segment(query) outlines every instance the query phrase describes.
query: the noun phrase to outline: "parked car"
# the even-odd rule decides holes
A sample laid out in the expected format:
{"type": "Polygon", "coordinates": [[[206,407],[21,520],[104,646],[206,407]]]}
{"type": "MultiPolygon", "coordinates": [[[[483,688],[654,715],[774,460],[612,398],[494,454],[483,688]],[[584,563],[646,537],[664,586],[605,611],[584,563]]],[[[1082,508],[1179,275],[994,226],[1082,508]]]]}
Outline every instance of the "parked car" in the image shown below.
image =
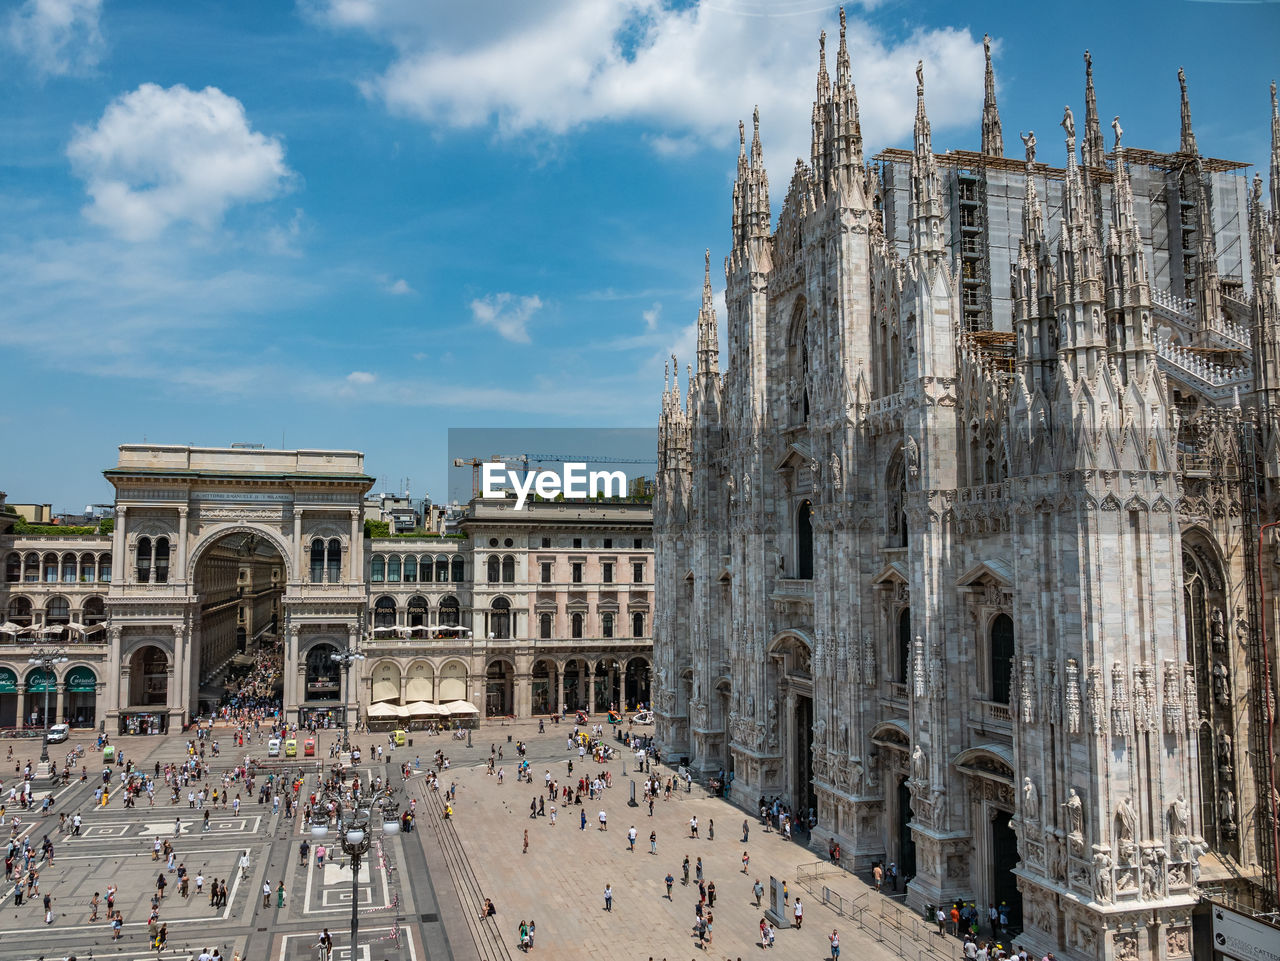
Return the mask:
{"type": "Polygon", "coordinates": [[[273,738],[268,741],[268,757],[279,757],[281,750],[281,741],[277,738],[273,738]]]}
{"type": "Polygon", "coordinates": [[[51,725],[48,732],[48,741],[51,743],[59,743],[68,740],[69,736],[69,728],[67,724],[60,724],[51,725]]]}
{"type": "Polygon", "coordinates": [[[650,724],[654,723],[654,716],[652,711],[641,711],[634,715],[632,719],[632,723],[637,724],[650,724]]]}

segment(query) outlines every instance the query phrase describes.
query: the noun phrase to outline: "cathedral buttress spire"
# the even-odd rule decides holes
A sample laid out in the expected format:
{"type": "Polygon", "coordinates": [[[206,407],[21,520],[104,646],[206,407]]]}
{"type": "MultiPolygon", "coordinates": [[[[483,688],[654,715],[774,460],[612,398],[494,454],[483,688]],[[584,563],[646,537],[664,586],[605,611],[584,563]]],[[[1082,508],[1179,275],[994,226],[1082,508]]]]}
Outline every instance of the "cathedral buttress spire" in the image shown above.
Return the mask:
{"type": "Polygon", "coordinates": [[[1103,296],[1100,246],[1087,198],[1081,170],[1077,163],[1075,125],[1071,110],[1067,106],[1062,123],[1066,135],[1067,161],[1063,200],[1062,229],[1057,261],[1056,302],[1058,313],[1065,316],[1058,344],[1059,354],[1074,379],[1093,378],[1097,370],[1105,340],[1100,321],[1103,296]]]}
{"type": "Polygon", "coordinates": [[[1251,323],[1254,388],[1259,406],[1280,414],[1280,324],[1280,311],[1277,304],[1276,267],[1272,231],[1268,222],[1268,212],[1264,206],[1261,175],[1256,173],[1249,205],[1249,227],[1253,290],[1251,323]]]}
{"type": "Polygon", "coordinates": [[[705,254],[704,282],[702,294],[702,305],[697,320],[698,368],[700,378],[717,375],[719,371],[719,359],[718,326],[710,277],[710,252],[708,248],[705,254]]]}
{"type": "Polygon", "coordinates": [[[1154,343],[1151,334],[1151,299],[1143,246],[1134,211],[1134,197],[1121,143],[1121,129],[1118,116],[1111,124],[1116,133],[1114,179],[1112,193],[1111,223],[1107,247],[1106,300],[1110,345],[1118,360],[1117,367],[1126,383],[1132,379],[1145,384],[1155,371],[1154,343]]]}
{"type": "Polygon", "coordinates": [[[1178,73],[1178,78],[1180,87],[1181,113],[1180,151],[1185,154],[1199,154],[1192,124],[1185,72],[1180,66],[1178,73]]]}
{"type": "Polygon", "coordinates": [[[984,35],[985,71],[985,87],[981,139],[981,152],[984,156],[995,157],[1003,157],[1004,150],[1001,126],[996,99],[995,82],[991,51],[991,40],[989,35],[984,35]]]}
{"type": "Polygon", "coordinates": [[[1044,217],[1033,174],[1033,161],[1027,160],[1026,192],[1022,212],[1022,234],[1012,272],[1013,325],[1017,340],[1017,355],[1019,372],[1029,392],[1039,387],[1046,397],[1050,394],[1050,381],[1056,367],[1056,356],[1052,345],[1056,322],[1052,297],[1052,268],[1044,232],[1044,217]]]}
{"type": "Polygon", "coordinates": [[[733,202],[734,206],[733,229],[735,248],[743,248],[750,241],[767,239],[770,229],[770,215],[767,174],[765,170],[759,131],[759,111],[757,106],[753,113],[753,134],[749,155],[747,151],[743,125],[740,123],[740,151],[737,176],[733,190],[733,202]]]}
{"type": "Polygon", "coordinates": [[[925,108],[924,93],[923,62],[919,60],[916,67],[917,87],[917,108],[914,126],[914,150],[912,160],[912,206],[910,232],[910,248],[913,255],[919,254],[924,256],[929,266],[934,266],[942,261],[944,253],[941,231],[941,207],[939,177],[931,146],[931,128],[925,108]]]}
{"type": "Polygon", "coordinates": [[[1271,120],[1270,194],[1271,198],[1271,215],[1275,224],[1275,248],[1280,254],[1280,106],[1277,102],[1277,84],[1273,80],[1270,86],[1271,107],[1272,111],[1271,120]]]}
{"type": "Polygon", "coordinates": [[[1084,54],[1086,74],[1085,105],[1086,109],[1084,141],[1082,145],[1083,163],[1086,167],[1103,167],[1105,163],[1105,148],[1097,106],[1090,51],[1086,50],[1084,54]]]}

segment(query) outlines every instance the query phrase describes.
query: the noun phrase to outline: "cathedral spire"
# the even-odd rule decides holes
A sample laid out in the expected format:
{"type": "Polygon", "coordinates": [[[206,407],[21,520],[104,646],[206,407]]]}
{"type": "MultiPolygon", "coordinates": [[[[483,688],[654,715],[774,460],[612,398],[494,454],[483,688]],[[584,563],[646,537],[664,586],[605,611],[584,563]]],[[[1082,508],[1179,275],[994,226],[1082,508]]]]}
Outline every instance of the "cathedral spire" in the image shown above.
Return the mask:
{"type": "Polygon", "coordinates": [[[1249,227],[1253,288],[1251,330],[1254,388],[1259,406],[1271,412],[1273,417],[1280,412],[1280,312],[1277,304],[1276,271],[1272,231],[1268,223],[1268,213],[1263,204],[1263,189],[1261,175],[1256,173],[1249,205],[1249,227]]]}
{"type": "Polygon", "coordinates": [[[759,130],[759,111],[757,106],[753,113],[753,134],[749,155],[746,146],[744,126],[740,123],[740,151],[737,174],[733,189],[733,234],[736,248],[744,246],[749,241],[768,237],[770,228],[770,216],[767,174],[765,170],[759,130]]]}
{"type": "Polygon", "coordinates": [[[1085,50],[1084,57],[1086,72],[1086,82],[1085,99],[1086,111],[1084,140],[1082,145],[1083,163],[1086,167],[1103,167],[1105,163],[1105,148],[1097,106],[1092,69],[1092,61],[1090,50],[1085,50]]]}
{"type": "Polygon", "coordinates": [[[846,18],[844,8],[841,7],[839,13],[840,26],[839,33],[839,41],[837,57],[837,68],[836,83],[838,88],[842,89],[851,84],[851,73],[846,34],[846,18]]]}
{"type": "Polygon", "coordinates": [[[981,154],[990,157],[1002,157],[1004,151],[1000,119],[996,100],[995,83],[991,51],[991,40],[989,35],[984,35],[985,71],[985,87],[981,139],[981,154]]]}
{"type": "Polygon", "coordinates": [[[1198,154],[1198,149],[1192,125],[1185,71],[1180,67],[1178,71],[1178,78],[1180,87],[1181,113],[1180,152],[1186,154],[1198,154]]]}
{"type": "Polygon", "coordinates": [[[1124,382],[1147,382],[1155,370],[1154,345],[1151,336],[1151,301],[1143,244],[1135,215],[1133,193],[1121,143],[1122,130],[1117,116],[1111,124],[1115,133],[1115,167],[1111,203],[1111,221],[1106,254],[1106,308],[1110,346],[1116,359],[1116,367],[1124,382]]]}
{"type": "Polygon", "coordinates": [[[925,109],[923,61],[918,61],[916,69],[917,87],[917,108],[914,126],[914,150],[912,160],[912,203],[910,247],[912,254],[923,254],[930,267],[942,261],[944,254],[941,232],[941,209],[939,176],[931,145],[931,127],[925,109]]]}
{"type": "Polygon", "coordinates": [[[719,362],[718,324],[713,299],[713,294],[710,276],[710,252],[708,248],[705,253],[704,280],[702,295],[702,303],[697,322],[697,365],[700,378],[719,374],[719,362]]]}
{"type": "Polygon", "coordinates": [[[1067,159],[1063,201],[1062,228],[1056,268],[1056,307],[1064,321],[1058,346],[1059,354],[1074,380],[1093,379],[1098,369],[1104,344],[1103,332],[1098,321],[1103,298],[1101,252],[1082,173],[1076,159],[1076,129],[1070,106],[1065,108],[1062,124],[1066,137],[1067,159]]]}
{"type": "Polygon", "coordinates": [[[1277,84],[1273,80],[1270,86],[1271,107],[1272,111],[1271,120],[1270,194],[1271,198],[1271,215],[1275,222],[1276,230],[1276,249],[1280,253],[1280,106],[1277,102],[1277,84]]]}

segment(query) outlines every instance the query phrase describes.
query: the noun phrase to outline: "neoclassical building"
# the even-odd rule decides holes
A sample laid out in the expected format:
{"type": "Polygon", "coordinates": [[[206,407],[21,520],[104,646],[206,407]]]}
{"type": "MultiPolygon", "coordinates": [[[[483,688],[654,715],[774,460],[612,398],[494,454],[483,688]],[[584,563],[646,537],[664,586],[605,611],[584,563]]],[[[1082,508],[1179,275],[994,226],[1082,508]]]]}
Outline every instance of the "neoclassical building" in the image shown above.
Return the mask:
{"type": "Polygon", "coordinates": [[[594,712],[649,702],[653,563],[651,506],[648,502],[536,503],[517,513],[504,501],[475,501],[457,534],[366,538],[362,500],[372,484],[359,452],[122,445],[117,465],[103,472],[115,488],[115,526],[109,535],[13,534],[14,516],[0,512],[0,727],[44,723],[46,690],[49,719],[125,733],[159,732],[181,727],[219,702],[229,673],[250,661],[260,644],[283,645],[283,702],[289,719],[332,721],[361,717],[374,704],[393,707],[408,722],[412,704],[470,701],[482,715],[531,715],[582,708],[594,712]],[[49,676],[27,661],[40,648],[56,647],[68,656],[49,676]],[[366,655],[347,676],[333,663],[332,654],[348,649],[366,655]]]}
{"type": "Polygon", "coordinates": [[[1024,157],[1006,158],[989,51],[981,151],[933,152],[922,65],[918,68],[913,147],[865,159],[842,15],[833,82],[822,39],[809,161],[797,161],[775,224],[759,128],[743,133],[732,199],[732,242],[725,264],[728,345],[722,370],[708,254],[696,360],[682,392],[677,368],[663,393],[655,522],[655,704],[659,742],[703,771],[732,770],[734,798],[751,810],[761,794],[816,814],[815,849],[835,838],[858,869],[891,859],[908,879],[908,903],[1008,902],[1030,951],[1082,959],[1175,959],[1191,955],[1190,914],[1200,891],[1213,888],[1274,911],[1277,872],[1274,713],[1279,550],[1265,525],[1280,518],[1280,349],[1277,284],[1280,117],[1272,87],[1271,210],[1235,164],[1200,152],[1182,73],[1179,151],[1165,154],[1126,145],[1118,118],[1106,150],[1088,53],[1082,138],[1068,108],[1060,138],[1037,154],[1035,133],[1024,137],[1024,157]]]}

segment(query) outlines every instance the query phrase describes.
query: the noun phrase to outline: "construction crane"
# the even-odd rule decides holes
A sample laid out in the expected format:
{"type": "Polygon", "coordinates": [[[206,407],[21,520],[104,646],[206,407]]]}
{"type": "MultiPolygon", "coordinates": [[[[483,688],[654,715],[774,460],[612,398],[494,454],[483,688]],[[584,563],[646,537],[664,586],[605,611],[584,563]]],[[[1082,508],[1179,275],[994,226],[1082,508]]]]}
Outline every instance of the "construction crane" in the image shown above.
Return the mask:
{"type": "Polygon", "coordinates": [[[497,463],[507,465],[520,465],[520,469],[528,471],[529,455],[504,456],[500,455],[493,455],[485,461],[472,458],[455,458],[452,463],[454,467],[465,467],[470,466],[472,470],[472,497],[478,497],[481,489],[480,480],[480,472],[483,465],[487,463],[497,463]]]}
{"type": "Polygon", "coordinates": [[[526,461],[532,461],[536,463],[552,462],[573,463],[593,463],[616,464],[630,463],[637,464],[657,464],[656,457],[640,458],[632,458],[605,456],[585,456],[550,454],[537,454],[533,455],[526,455],[526,461]]]}

